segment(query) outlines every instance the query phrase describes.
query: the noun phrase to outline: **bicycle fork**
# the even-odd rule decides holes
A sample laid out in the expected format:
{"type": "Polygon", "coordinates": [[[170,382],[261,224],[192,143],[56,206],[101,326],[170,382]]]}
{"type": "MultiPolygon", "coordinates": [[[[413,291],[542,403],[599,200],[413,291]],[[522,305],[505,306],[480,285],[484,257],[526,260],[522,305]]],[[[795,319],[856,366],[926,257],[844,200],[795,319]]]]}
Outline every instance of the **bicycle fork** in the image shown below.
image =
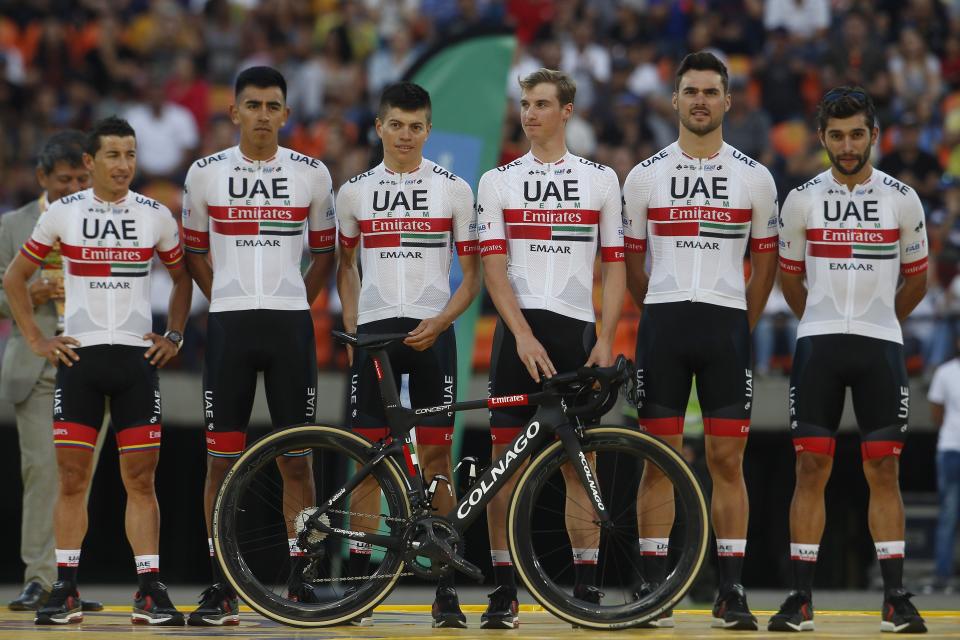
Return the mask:
{"type": "Polygon", "coordinates": [[[556,428],[556,434],[563,445],[571,464],[574,468],[586,493],[590,497],[597,519],[596,523],[602,528],[610,524],[610,516],[603,501],[596,472],[591,466],[589,460],[584,453],[575,429],[572,424],[568,422],[556,428]]]}

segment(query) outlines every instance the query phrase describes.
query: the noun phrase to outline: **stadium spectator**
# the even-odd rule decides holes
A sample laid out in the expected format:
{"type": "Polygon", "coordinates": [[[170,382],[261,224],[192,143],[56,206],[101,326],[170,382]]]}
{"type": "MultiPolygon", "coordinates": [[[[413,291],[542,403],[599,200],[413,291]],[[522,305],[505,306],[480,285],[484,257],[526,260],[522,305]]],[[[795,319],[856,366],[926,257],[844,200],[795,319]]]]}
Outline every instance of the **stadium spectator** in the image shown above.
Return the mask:
{"type": "Polygon", "coordinates": [[[914,113],[906,113],[900,118],[897,133],[897,145],[895,150],[880,161],[878,168],[902,181],[916,190],[920,196],[926,210],[939,201],[940,184],[942,169],[936,156],[921,149],[919,145],[919,121],[914,113]]]}
{"type": "Polygon", "coordinates": [[[178,181],[185,175],[186,168],[193,159],[199,140],[197,128],[193,114],[186,108],[169,100],[163,84],[154,78],[145,87],[142,101],[132,105],[126,110],[125,118],[138,134],[137,139],[139,168],[144,179],[160,178],[178,181]]]}

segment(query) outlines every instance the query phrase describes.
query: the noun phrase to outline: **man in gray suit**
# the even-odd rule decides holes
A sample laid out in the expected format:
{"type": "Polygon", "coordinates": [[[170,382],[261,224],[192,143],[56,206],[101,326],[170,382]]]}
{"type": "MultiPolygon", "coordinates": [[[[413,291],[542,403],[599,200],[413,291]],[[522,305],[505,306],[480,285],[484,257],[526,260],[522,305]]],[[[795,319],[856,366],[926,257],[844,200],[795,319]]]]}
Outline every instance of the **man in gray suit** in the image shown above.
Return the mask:
{"type": "MultiPolygon", "coordinates": [[[[21,557],[26,566],[23,593],[9,604],[11,610],[36,610],[45,602],[56,574],[53,531],[53,504],[58,492],[58,476],[52,429],[52,409],[56,368],[43,358],[34,355],[14,322],[0,368],[0,397],[14,404],[19,438],[23,499],[21,542],[21,557]]],[[[43,192],[39,198],[0,217],[0,278],[28,238],[48,203],[90,187],[90,174],[81,161],[86,137],[81,131],[68,130],[52,135],[40,152],[36,174],[43,192]]],[[[52,258],[53,251],[28,285],[36,320],[46,335],[61,331],[64,293],[59,256],[52,258]]],[[[10,318],[10,310],[5,292],[0,282],[0,317],[10,318]]],[[[84,601],[84,611],[102,610],[102,605],[93,601],[84,601]]],[[[102,429],[98,443],[97,454],[107,429],[102,429]]]]}

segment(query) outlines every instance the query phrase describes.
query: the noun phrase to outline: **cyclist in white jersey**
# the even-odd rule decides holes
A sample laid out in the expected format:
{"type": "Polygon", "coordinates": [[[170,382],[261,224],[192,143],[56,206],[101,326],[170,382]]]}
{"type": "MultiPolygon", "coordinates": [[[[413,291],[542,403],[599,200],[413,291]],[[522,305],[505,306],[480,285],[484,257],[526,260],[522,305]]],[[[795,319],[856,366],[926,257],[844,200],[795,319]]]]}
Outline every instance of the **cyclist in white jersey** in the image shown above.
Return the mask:
{"type": "MultiPolygon", "coordinates": [[[[456,400],[456,341],[452,323],[470,304],[480,289],[480,271],[473,195],[468,183],[421,155],[431,127],[430,95],[417,84],[402,81],[383,90],[375,128],[383,143],[384,160],[378,166],[349,180],[337,194],[340,247],[337,279],[346,330],[362,334],[410,332],[404,343],[389,347],[394,376],[409,375],[410,404],[416,407],[445,405],[456,400]],[[454,250],[464,277],[451,297],[449,275],[454,250]],[[356,267],[358,253],[363,278],[356,267]]],[[[447,513],[456,505],[452,482],[451,448],[453,432],[453,413],[425,419],[416,429],[416,452],[424,478],[429,485],[438,474],[446,479],[433,494],[433,506],[441,513],[447,513]]],[[[374,365],[363,351],[352,353],[351,388],[351,427],[374,442],[389,435],[374,365]]],[[[432,609],[433,626],[466,628],[466,619],[460,608],[451,573],[440,581],[432,609]]],[[[355,577],[368,573],[371,546],[351,541],[349,574],[355,577]]],[[[379,513],[380,498],[374,482],[356,491],[363,498],[351,504],[352,512],[379,513]]],[[[358,519],[353,526],[370,530],[369,519],[358,519]]]]}
{"type": "MultiPolygon", "coordinates": [[[[332,270],[335,227],[331,179],[327,169],[319,160],[279,147],[279,131],[289,115],[284,76],[270,67],[252,67],[240,73],[235,84],[235,103],[230,108],[231,119],[240,129],[240,145],[196,161],[187,173],[182,211],[187,267],[210,302],[203,396],[208,457],[204,496],[205,517],[209,537],[211,512],[219,484],[243,449],[259,371],[263,376],[273,427],[281,428],[314,420],[316,404],[316,351],[310,307],[332,270]],[[302,276],[299,269],[307,235],[313,261],[302,276]]],[[[303,555],[295,543],[294,518],[304,506],[315,503],[310,458],[289,456],[278,461],[284,484],[284,505],[292,565],[290,598],[310,598],[293,574],[303,555]]],[[[215,584],[202,595],[199,607],[188,618],[189,625],[238,625],[237,597],[222,579],[208,537],[215,584]]]]}
{"type": "Polygon", "coordinates": [[[136,169],[136,133],[126,121],[113,117],[98,122],[89,134],[83,159],[92,176],[92,187],[54,202],[38,221],[34,231],[6,272],[3,282],[13,316],[33,352],[58,365],[53,410],[53,433],[60,483],[53,512],[58,577],[47,603],[37,611],[36,624],[68,624],[82,621],[83,614],[77,586],[77,569],[87,526],[85,496],[93,472],[93,452],[108,399],[120,455],[120,473],[126,493],[126,535],[135,555],[139,589],[134,599],[132,622],[156,625],[183,625],[184,616],[175,609],[159,576],[159,510],[153,485],[162,431],[157,370],[177,354],[190,304],[192,285],[183,265],[177,224],[170,211],[159,202],[128,190],[136,169]],[[62,335],[44,336],[37,325],[26,283],[57,244],[65,264],[65,330],[62,335]],[[174,283],[169,306],[167,335],[153,334],[149,287],[151,262],[155,254],[166,264],[174,283]]]}
{"type": "Polygon", "coordinates": [[[833,166],[789,194],[780,213],[780,263],[783,294],[800,321],[790,383],[790,428],[797,456],[795,490],[790,510],[791,563],[795,588],[767,625],[771,631],[795,631],[813,629],[812,583],[825,519],[824,490],[833,466],[834,440],[843,408],[846,388],[850,387],[861,436],[862,467],[869,487],[869,529],[874,540],[884,585],[881,631],[925,633],[925,624],[902,585],[904,549],[904,512],[899,487],[899,457],[907,435],[910,391],[904,361],[900,325],[923,297],[926,291],[927,247],[923,209],[914,189],[874,168],[869,163],[871,146],[877,139],[876,111],[870,97],[860,88],[840,87],[827,92],[819,105],[818,134],[833,166]]]}
{"type": "MultiPolygon", "coordinates": [[[[664,439],[678,450],[682,445],[684,417],[694,376],[703,413],[707,464],[712,477],[712,520],[717,539],[720,586],[711,624],[719,628],[755,630],[758,624],[749,609],[741,582],[748,518],[748,502],[742,467],[752,403],[752,370],[750,333],[766,303],[776,272],[776,188],[767,168],[722,141],[722,120],[731,103],[726,66],[710,52],[686,55],[677,71],[673,105],[679,116],[679,140],[633,168],[624,183],[625,235],[628,286],[643,314],[639,325],[636,358],[638,384],[641,391],[638,413],[640,428],[664,439]],[[743,260],[749,246],[751,277],[745,287],[743,260]],[[653,263],[648,277],[645,267],[648,248],[653,263]]],[[[673,501],[658,522],[641,523],[639,550],[643,581],[658,584],[665,576],[673,501]]],[[[662,504],[668,487],[654,468],[644,470],[642,504],[662,504]]],[[[649,626],[673,626],[672,612],[667,612],[649,626]]]]}
{"type": "MultiPolygon", "coordinates": [[[[531,393],[539,390],[542,377],[588,365],[609,366],[613,360],[613,340],[625,293],[620,188],[615,174],[610,168],[570,154],[564,142],[565,125],[572,113],[576,86],[567,74],[542,68],[521,80],[520,119],[532,150],[518,160],[484,173],[478,188],[478,228],[487,288],[499,314],[491,358],[489,393],[494,396],[531,393]],[[597,336],[592,296],[594,269],[598,248],[601,258],[602,296],[602,326],[597,336]]],[[[513,482],[508,482],[488,505],[488,528],[496,588],[481,619],[481,628],[514,628],[519,624],[513,564],[507,549],[505,518],[513,482]]],[[[574,597],[599,603],[602,594],[594,585],[600,532],[591,524],[595,518],[579,480],[569,464],[562,468],[567,488],[565,511],[575,570],[574,597]]],[[[493,459],[497,458],[534,413],[535,408],[499,406],[490,412],[493,459]]]]}

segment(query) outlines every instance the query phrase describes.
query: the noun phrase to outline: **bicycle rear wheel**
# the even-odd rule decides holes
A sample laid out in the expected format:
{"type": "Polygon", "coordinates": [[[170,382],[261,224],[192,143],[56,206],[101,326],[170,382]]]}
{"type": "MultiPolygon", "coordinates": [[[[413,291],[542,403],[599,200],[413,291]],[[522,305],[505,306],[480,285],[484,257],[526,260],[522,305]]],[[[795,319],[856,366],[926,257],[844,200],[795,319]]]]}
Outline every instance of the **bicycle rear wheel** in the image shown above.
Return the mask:
{"type": "Polygon", "coordinates": [[[622,427],[600,426],[587,429],[581,443],[583,451],[596,457],[592,463],[598,479],[598,489],[612,521],[598,532],[595,512],[591,503],[567,502],[562,467],[569,460],[561,442],[554,441],[534,457],[519,479],[511,501],[508,519],[508,537],[514,565],[531,594],[544,607],[561,618],[584,627],[606,629],[637,626],[665,612],[681,600],[694,581],[706,553],[709,533],[706,502],[700,484],[686,462],[667,444],[644,433],[622,427]],[[642,577],[639,542],[641,527],[646,531],[658,526],[669,534],[669,553],[665,559],[666,570],[660,581],[641,589],[642,577]],[[588,537],[597,547],[595,566],[590,567],[594,552],[588,552],[587,563],[575,570],[570,532],[588,537]],[[657,477],[659,500],[641,500],[641,490],[647,494],[651,477],[657,477]],[[588,582],[600,592],[587,593],[584,588],[588,582]],[[645,485],[640,482],[645,468],[648,474],[645,485]],[[582,585],[575,592],[578,571],[582,585]],[[593,581],[582,578],[594,573],[593,581]]]}
{"type": "Polygon", "coordinates": [[[398,534],[409,519],[410,509],[400,468],[388,458],[373,469],[374,489],[382,490],[381,512],[363,514],[350,511],[350,504],[371,488],[362,484],[351,493],[335,495],[357,464],[367,461],[371,445],[366,439],[339,428],[308,425],[277,431],[253,443],[234,464],[219,491],[213,514],[213,536],[216,553],[226,578],[244,601],[260,614],[282,623],[302,627],[329,626],[344,623],[376,605],[390,593],[400,576],[404,560],[399,552],[373,547],[374,557],[382,555],[378,568],[367,577],[346,576],[347,539],[331,534],[323,536],[312,556],[292,556],[290,538],[295,529],[296,515],[336,497],[332,507],[324,513],[332,527],[346,529],[367,524],[367,529],[382,535],[398,534]],[[284,489],[276,460],[283,457],[303,462],[316,490],[299,495],[284,489]]]}

